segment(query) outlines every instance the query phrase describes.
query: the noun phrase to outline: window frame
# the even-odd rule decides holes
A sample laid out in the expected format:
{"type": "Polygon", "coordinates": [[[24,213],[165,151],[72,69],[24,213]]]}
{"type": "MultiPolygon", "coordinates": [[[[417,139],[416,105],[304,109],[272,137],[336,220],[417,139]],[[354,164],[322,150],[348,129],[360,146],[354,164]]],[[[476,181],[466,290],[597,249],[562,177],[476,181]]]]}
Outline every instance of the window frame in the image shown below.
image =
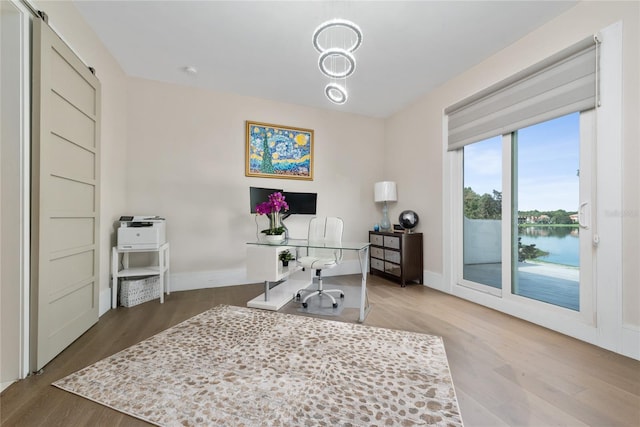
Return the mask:
{"type": "MultiPolygon", "coordinates": [[[[535,304],[524,304],[517,298],[499,298],[457,284],[458,273],[456,259],[461,259],[460,245],[462,228],[455,214],[462,211],[462,154],[460,150],[448,151],[448,120],[444,107],[442,111],[443,200],[443,236],[450,236],[443,240],[443,273],[442,284],[437,289],[600,346],[626,354],[636,354],[633,335],[625,332],[623,327],[622,298],[622,217],[611,213],[622,212],[622,99],[622,22],[619,21],[601,30],[599,35],[602,42],[600,53],[601,68],[600,79],[600,97],[602,104],[594,114],[595,139],[593,151],[596,164],[592,187],[603,189],[593,200],[594,226],[594,240],[599,242],[593,266],[593,317],[587,321],[564,313],[551,312],[545,307],[537,308],[535,304]]],[[[503,204],[506,192],[503,187],[503,204]]]]}

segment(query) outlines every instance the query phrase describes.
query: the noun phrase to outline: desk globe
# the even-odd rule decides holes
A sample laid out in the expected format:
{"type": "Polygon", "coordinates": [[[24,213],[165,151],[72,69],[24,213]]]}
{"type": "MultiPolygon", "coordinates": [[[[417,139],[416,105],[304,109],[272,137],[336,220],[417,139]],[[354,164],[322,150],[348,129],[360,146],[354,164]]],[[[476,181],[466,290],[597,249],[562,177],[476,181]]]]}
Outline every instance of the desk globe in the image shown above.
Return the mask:
{"type": "Polygon", "coordinates": [[[399,222],[402,227],[410,232],[416,227],[419,221],[419,217],[418,217],[417,213],[411,210],[404,210],[399,216],[399,222]]]}

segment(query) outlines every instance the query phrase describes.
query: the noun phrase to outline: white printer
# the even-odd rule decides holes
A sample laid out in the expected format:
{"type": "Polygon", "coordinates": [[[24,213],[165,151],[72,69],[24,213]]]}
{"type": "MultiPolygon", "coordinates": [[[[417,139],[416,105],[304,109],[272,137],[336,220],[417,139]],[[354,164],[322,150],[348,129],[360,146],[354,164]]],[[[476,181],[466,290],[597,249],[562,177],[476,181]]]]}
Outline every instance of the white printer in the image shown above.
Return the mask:
{"type": "Polygon", "coordinates": [[[118,250],[152,250],[157,249],[166,242],[166,234],[165,219],[158,216],[121,216],[117,236],[117,244],[118,250]]]}

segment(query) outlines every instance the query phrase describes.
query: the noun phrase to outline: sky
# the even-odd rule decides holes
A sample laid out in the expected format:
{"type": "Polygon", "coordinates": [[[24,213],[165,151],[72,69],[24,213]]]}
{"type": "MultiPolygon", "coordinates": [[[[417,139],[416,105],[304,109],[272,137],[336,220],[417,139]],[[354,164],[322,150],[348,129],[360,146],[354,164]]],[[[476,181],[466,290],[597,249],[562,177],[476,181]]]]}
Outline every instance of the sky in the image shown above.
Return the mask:
{"type": "MultiPolygon", "coordinates": [[[[560,209],[577,212],[579,204],[579,113],[574,113],[556,119],[529,127],[518,131],[518,211],[530,210],[549,211],[560,209]]],[[[464,187],[471,187],[477,194],[492,193],[493,190],[502,191],[502,137],[500,136],[466,146],[464,150],[465,180],[464,187]]]]}

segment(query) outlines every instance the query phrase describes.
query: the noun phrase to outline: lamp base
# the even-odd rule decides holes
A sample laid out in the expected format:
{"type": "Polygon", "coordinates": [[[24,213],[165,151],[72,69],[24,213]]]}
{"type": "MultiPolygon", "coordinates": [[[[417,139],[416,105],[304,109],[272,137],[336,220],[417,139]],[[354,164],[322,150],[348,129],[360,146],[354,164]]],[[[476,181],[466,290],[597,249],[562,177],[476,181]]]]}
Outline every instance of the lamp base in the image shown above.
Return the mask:
{"type": "Polygon", "coordinates": [[[380,227],[381,231],[385,231],[386,232],[391,231],[391,224],[388,215],[388,208],[386,200],[383,205],[383,217],[380,223],[380,227]]]}

